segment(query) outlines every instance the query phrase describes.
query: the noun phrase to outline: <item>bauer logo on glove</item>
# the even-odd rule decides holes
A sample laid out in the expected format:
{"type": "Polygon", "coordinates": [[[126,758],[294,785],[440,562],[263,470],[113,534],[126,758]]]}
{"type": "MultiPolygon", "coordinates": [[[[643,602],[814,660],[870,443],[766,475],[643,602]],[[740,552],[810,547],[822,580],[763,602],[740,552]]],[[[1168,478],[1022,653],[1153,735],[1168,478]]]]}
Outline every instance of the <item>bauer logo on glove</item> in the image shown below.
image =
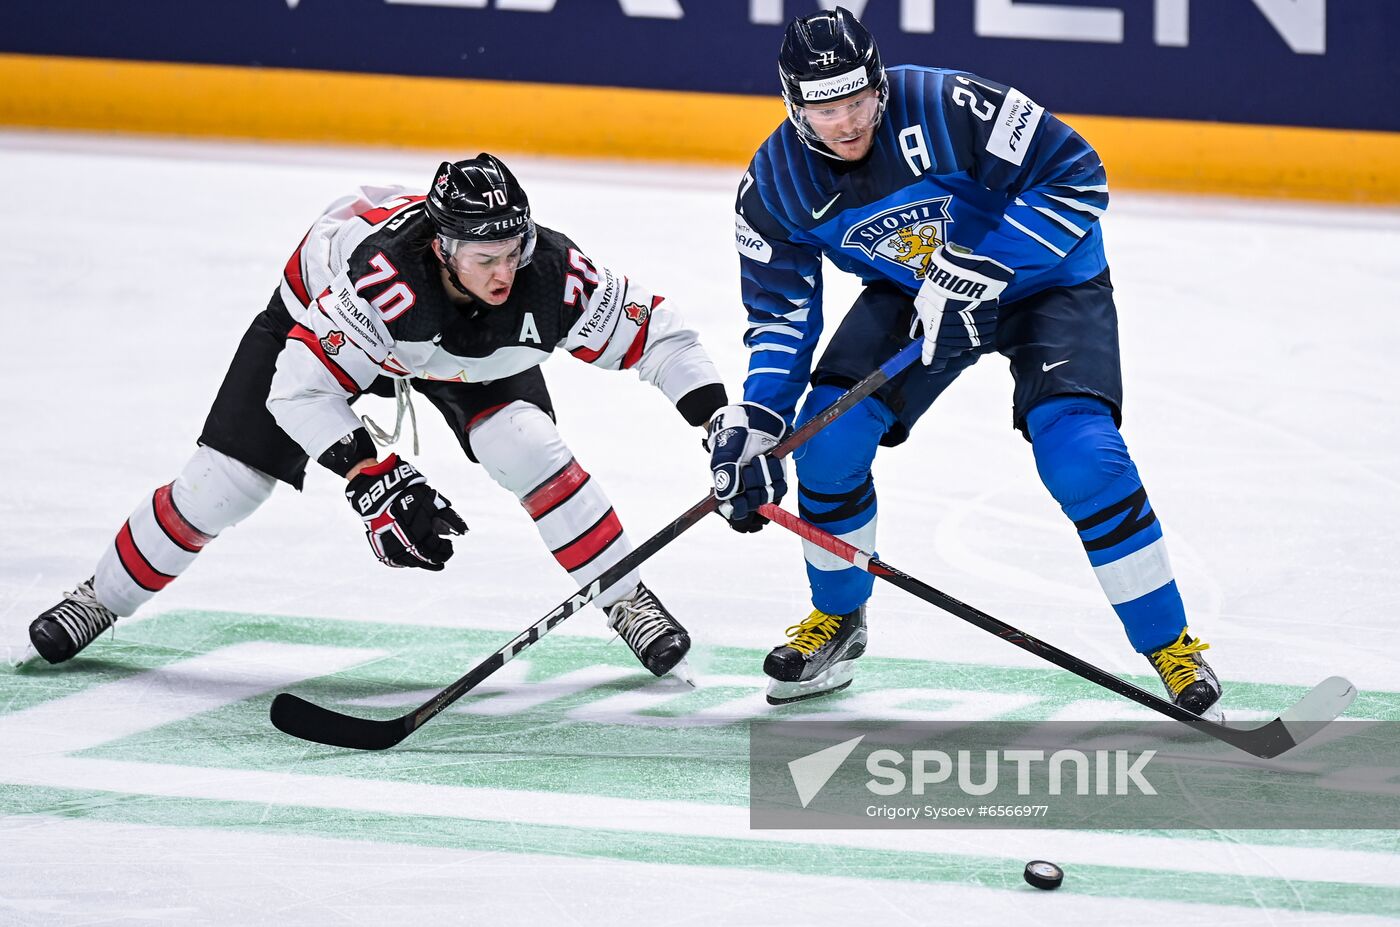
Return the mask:
{"type": "MultiPolygon", "coordinates": [[[[412,481],[415,476],[420,482],[424,480],[412,464],[400,461],[397,466],[379,476],[366,490],[353,499],[361,516],[367,515],[386,494],[406,481],[412,481]]],[[[386,464],[393,460],[399,460],[395,454],[382,463],[386,464]]],[[[368,473],[373,467],[361,470],[361,475],[368,473]]],[[[408,501],[413,498],[408,496],[408,501]]]]}
{"type": "Polygon", "coordinates": [[[346,496],[363,520],[367,539],[377,558],[387,566],[399,568],[408,567],[439,571],[454,552],[447,535],[462,535],[468,530],[465,521],[452,509],[450,501],[431,488],[413,465],[391,454],[388,458],[363,469],[347,483],[346,496]]]}

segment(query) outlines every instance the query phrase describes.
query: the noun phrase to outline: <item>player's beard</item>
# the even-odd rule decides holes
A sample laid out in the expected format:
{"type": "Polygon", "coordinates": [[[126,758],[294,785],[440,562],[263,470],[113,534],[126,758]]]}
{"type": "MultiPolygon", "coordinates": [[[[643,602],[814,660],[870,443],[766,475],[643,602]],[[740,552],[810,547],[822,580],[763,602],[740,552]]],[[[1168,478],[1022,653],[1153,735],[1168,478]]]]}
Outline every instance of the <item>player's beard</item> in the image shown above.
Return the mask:
{"type": "Polygon", "coordinates": [[[827,148],[843,160],[850,161],[858,161],[866,157],[873,147],[875,129],[873,127],[848,141],[833,141],[825,142],[827,148]]]}

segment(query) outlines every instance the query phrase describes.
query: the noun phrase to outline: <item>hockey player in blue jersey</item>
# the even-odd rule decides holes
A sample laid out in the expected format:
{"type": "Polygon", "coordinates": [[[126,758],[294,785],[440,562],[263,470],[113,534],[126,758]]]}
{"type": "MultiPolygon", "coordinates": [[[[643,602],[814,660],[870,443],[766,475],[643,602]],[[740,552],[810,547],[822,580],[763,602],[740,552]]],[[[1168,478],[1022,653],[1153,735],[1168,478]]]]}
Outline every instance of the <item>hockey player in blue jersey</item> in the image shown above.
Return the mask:
{"type": "MultiPolygon", "coordinates": [[[[839,8],[793,20],[778,55],[788,119],[760,146],[738,188],[736,230],[751,357],[742,402],[724,407],[711,420],[708,445],[721,511],[740,532],[762,527],[757,505],[781,497],[787,487],[783,463],[765,455],[793,426],[813,416],[915,337],[923,337],[922,365],[912,367],[813,438],[795,454],[800,515],[862,549],[874,551],[877,501],[870,468],[878,447],[898,445],[942,391],[983,355],[997,351],[1011,362],[1013,423],[1031,443],[1040,478],[1078,531],[1094,571],[1134,648],[1148,658],[1177,705],[1218,720],[1220,685],[1189,631],[1157,517],[1118,429],[1122,392],[1116,314],[1099,221],[1109,201],[1102,160],[1082,137],[1019,90],[968,73],[915,66],[884,68],[871,34],[847,11],[839,8]],[[814,352],[823,328],[822,255],[866,284],[813,369],[814,352]]],[[[834,692],[849,685],[866,641],[866,605],[873,577],[809,544],[803,544],[814,609],[765,660],[770,702],[781,703],[834,692]]]]}

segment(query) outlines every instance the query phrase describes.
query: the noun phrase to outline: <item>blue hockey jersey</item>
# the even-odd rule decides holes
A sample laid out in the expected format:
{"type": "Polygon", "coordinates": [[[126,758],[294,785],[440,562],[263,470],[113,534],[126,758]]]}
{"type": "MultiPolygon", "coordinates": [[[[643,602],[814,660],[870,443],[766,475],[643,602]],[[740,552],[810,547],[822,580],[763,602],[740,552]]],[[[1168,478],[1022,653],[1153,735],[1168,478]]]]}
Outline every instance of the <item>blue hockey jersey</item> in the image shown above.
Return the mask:
{"type": "Polygon", "coordinates": [[[1109,202],[1102,160],[1082,137],[1018,90],[960,71],[899,65],[888,70],[888,103],[869,156],[858,163],[841,162],[808,149],[787,121],[759,148],[740,184],[736,205],[736,245],[740,255],[742,296],[750,321],[744,340],[752,352],[743,396],[777,411],[790,422],[809,375],[822,329],[822,255],[867,283],[887,279],[915,295],[933,251],[947,239],[1015,269],[1015,277],[1002,296],[1004,304],[1050,287],[1079,283],[1098,275],[1106,266],[1098,220],[1109,202]]]}

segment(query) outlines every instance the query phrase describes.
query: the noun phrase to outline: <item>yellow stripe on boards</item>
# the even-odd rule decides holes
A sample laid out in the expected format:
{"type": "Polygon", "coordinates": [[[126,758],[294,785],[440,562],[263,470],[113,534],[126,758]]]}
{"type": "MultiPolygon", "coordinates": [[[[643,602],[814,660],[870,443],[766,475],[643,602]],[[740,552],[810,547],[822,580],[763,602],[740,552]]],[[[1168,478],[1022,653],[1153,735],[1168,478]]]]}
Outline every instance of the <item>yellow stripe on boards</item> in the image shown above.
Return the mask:
{"type": "Polygon", "coordinates": [[[1130,189],[1379,204],[1400,204],[1400,133],[1066,115],[1065,119],[1098,150],[1106,165],[1111,189],[1130,189]]]}
{"type": "MultiPolygon", "coordinates": [[[[507,82],[0,54],[0,125],[335,144],[508,151],[561,156],[658,160],[743,166],[785,114],[776,93],[769,97],[507,82]]],[[[1106,163],[1112,188],[1400,205],[1400,133],[1392,133],[1069,115],[1063,117],[1095,145],[1106,163]]]]}
{"type": "Polygon", "coordinates": [[[0,125],[362,145],[509,151],[584,157],[618,157],[742,164],[785,115],[779,98],[437,78],[68,58],[0,55],[0,125]]]}

